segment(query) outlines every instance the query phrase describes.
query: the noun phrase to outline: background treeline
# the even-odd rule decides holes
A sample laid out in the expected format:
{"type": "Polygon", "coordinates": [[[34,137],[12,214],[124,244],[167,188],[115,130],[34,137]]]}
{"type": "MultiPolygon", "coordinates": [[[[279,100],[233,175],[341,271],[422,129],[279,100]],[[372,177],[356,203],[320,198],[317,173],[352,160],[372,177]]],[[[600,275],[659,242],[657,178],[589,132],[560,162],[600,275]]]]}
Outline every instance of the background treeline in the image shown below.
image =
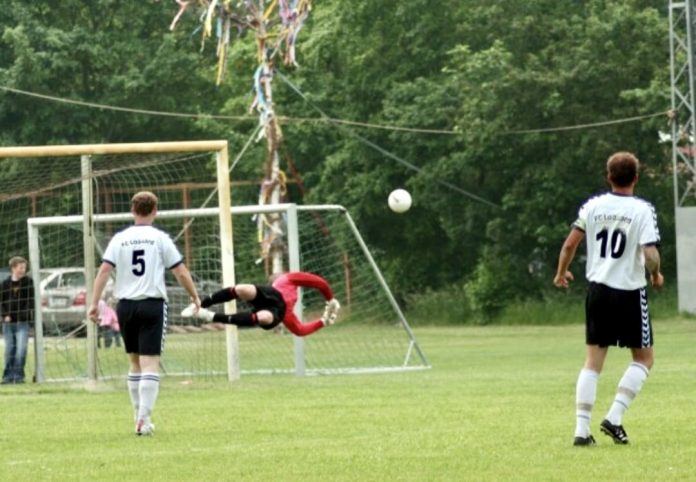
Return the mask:
{"type": "MultiPolygon", "coordinates": [[[[675,268],[673,200],[670,145],[658,143],[657,130],[669,131],[667,116],[594,128],[523,134],[515,131],[595,123],[667,111],[670,105],[667,1],[659,0],[535,0],[515,1],[453,0],[363,1],[318,0],[298,42],[299,69],[280,71],[307,96],[304,100],[278,76],[273,85],[277,114],[291,118],[317,118],[320,110],[334,118],[396,126],[457,131],[455,135],[340,127],[326,122],[284,122],[283,159],[292,159],[305,189],[292,185],[290,200],[300,203],[340,203],[351,211],[394,289],[406,302],[422,291],[435,293],[481,320],[493,319],[508,304],[557,296],[551,282],[559,248],[581,203],[589,194],[605,190],[604,162],[614,150],[633,150],[645,164],[638,194],[654,202],[660,215],[665,273],[673,279],[675,268]],[[408,215],[395,215],[386,208],[387,193],[398,186],[410,190],[416,202],[408,215]],[[364,143],[365,139],[413,165],[417,171],[364,143]]],[[[176,9],[176,2],[96,0],[26,1],[7,0],[0,11],[0,86],[108,105],[174,112],[244,116],[252,100],[252,76],[257,64],[253,34],[234,40],[225,83],[215,88],[215,41],[209,41],[201,52],[198,14],[191,9],[173,33],[167,30],[176,9]]],[[[95,109],[37,99],[0,90],[0,144],[7,145],[229,139],[232,154],[241,148],[259,121],[154,116],[95,109]]],[[[261,179],[265,147],[259,142],[235,169],[235,179],[261,179]]],[[[236,204],[256,203],[257,192],[232,194],[236,204]]],[[[584,267],[577,261],[573,268],[581,280],[584,267]]]]}

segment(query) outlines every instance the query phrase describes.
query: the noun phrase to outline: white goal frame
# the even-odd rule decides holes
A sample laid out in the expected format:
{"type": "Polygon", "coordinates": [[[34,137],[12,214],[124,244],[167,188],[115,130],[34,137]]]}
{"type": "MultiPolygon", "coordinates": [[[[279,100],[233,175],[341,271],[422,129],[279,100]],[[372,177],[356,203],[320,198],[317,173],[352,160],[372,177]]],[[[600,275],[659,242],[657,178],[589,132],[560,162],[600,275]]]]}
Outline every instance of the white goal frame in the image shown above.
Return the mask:
{"type": "MultiPolygon", "coordinates": [[[[302,211],[328,211],[339,212],[344,215],[349,227],[387,298],[409,338],[409,344],[402,366],[398,367],[351,368],[327,370],[319,370],[320,373],[360,373],[416,370],[430,368],[429,362],[420,347],[402,311],[348,211],[341,205],[312,205],[281,204],[260,206],[237,206],[230,209],[207,208],[159,211],[158,218],[167,219],[218,217],[223,213],[227,216],[279,213],[285,215],[287,226],[288,261],[290,271],[300,271],[300,247],[297,212],[302,211]],[[410,366],[410,361],[413,356],[419,357],[422,364],[418,366],[410,366]]],[[[32,271],[38,273],[40,259],[38,238],[40,226],[78,225],[84,222],[84,216],[80,215],[31,218],[27,220],[29,232],[30,248],[29,254],[32,271]]],[[[240,376],[238,335],[236,330],[228,333],[227,342],[228,380],[235,380],[240,376]]],[[[36,374],[37,382],[44,382],[44,371],[42,323],[41,309],[37,306],[36,327],[36,374]]],[[[304,339],[293,335],[294,351],[294,375],[303,376],[308,375],[305,365],[304,339]]],[[[93,223],[128,221],[132,218],[130,213],[93,215],[93,223]]],[[[300,298],[295,307],[295,313],[301,320],[303,317],[303,306],[300,298]]],[[[96,366],[89,368],[88,373],[96,372],[96,366]]],[[[88,356],[88,363],[93,363],[92,358],[88,356]]],[[[35,275],[34,280],[40,279],[35,275]]],[[[91,291],[90,284],[87,291],[91,291]]]]}
{"type": "MultiPolygon", "coordinates": [[[[304,206],[289,204],[232,207],[230,196],[230,174],[227,141],[214,140],[210,141],[45,146],[0,148],[0,158],[80,157],[82,214],[63,216],[27,218],[29,261],[36,294],[40,292],[40,262],[39,231],[42,226],[73,225],[81,226],[83,234],[83,248],[87,303],[91,304],[93,287],[97,264],[95,259],[96,247],[94,227],[96,223],[130,221],[132,217],[130,213],[95,214],[93,206],[93,179],[98,173],[92,173],[92,156],[127,154],[197,153],[208,152],[216,157],[217,199],[220,207],[158,211],[158,218],[178,218],[217,217],[219,222],[221,283],[224,287],[236,284],[232,226],[232,215],[281,213],[286,221],[286,241],[288,249],[288,271],[300,271],[300,251],[297,212],[305,210],[338,212],[343,214],[352,236],[362,252],[398,320],[408,337],[406,353],[401,363],[393,363],[389,366],[306,369],[304,341],[301,337],[293,337],[294,357],[294,370],[281,370],[301,377],[308,374],[361,373],[430,369],[430,364],[419,346],[409,325],[350,215],[344,207],[336,205],[304,206]]],[[[35,297],[35,379],[37,383],[46,382],[41,296],[35,297]]],[[[240,378],[239,337],[237,326],[225,325],[227,377],[230,381],[240,378]]],[[[86,373],[88,382],[96,382],[98,378],[97,327],[84,319],[87,329],[86,373]]],[[[236,312],[235,302],[225,304],[225,313],[236,312]]],[[[301,295],[296,306],[296,314],[302,319],[302,300],[301,295]]]]}

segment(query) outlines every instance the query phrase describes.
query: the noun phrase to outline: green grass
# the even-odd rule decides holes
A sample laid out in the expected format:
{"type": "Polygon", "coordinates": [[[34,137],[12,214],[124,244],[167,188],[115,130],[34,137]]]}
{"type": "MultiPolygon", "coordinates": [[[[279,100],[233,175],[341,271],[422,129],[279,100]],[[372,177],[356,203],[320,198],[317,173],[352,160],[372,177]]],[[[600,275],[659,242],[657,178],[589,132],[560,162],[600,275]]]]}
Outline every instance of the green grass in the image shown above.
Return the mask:
{"type": "Polygon", "coordinates": [[[580,324],[557,326],[509,326],[421,327],[414,330],[433,366],[432,370],[398,374],[295,378],[291,376],[250,376],[231,384],[220,381],[182,383],[181,379],[165,378],[155,412],[157,432],[153,438],[138,438],[133,435],[128,395],[120,386],[106,383],[91,392],[76,386],[4,386],[0,388],[0,480],[260,480],[264,481],[389,480],[438,481],[473,480],[689,480],[696,474],[696,425],[694,421],[694,360],[695,320],[655,320],[656,365],[641,394],[623,419],[632,445],[616,446],[596,428],[612,401],[616,385],[630,358],[627,350],[611,349],[600,381],[593,423],[598,446],[586,448],[572,448],[575,380],[584,357],[583,328],[580,324]]]}

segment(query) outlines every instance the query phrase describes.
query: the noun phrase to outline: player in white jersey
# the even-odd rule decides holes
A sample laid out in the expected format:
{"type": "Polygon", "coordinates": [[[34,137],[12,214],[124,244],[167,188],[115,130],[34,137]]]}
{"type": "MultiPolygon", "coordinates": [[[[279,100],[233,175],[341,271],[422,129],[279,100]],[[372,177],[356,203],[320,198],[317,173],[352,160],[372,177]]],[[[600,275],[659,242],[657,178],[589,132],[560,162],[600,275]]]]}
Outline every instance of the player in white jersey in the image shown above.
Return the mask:
{"type": "Polygon", "coordinates": [[[633,195],[638,178],[639,161],[632,153],[618,151],[607,160],[607,171],[611,192],[590,198],[584,203],[560,252],[554,283],[558,288],[567,288],[574,275],[568,270],[579,245],[584,238],[587,246],[586,276],[589,283],[586,301],[586,360],[576,383],[576,427],[574,445],[579,446],[595,445],[590,429],[590,417],[595,400],[598,380],[609,346],[629,347],[632,354],[632,361],[620,381],[614,401],[600,427],[601,431],[611,437],[617,444],[628,444],[628,438],[622,424],[623,414],[640,390],[654,362],[652,329],[647,300],[646,285],[646,267],[653,287],[660,288],[664,282],[660,269],[660,256],[657,247],[660,241],[655,211],[651,204],[633,195]]]}
{"type": "Polygon", "coordinates": [[[180,284],[189,294],[196,310],[200,307],[200,299],[190,274],[183,262],[183,258],[167,233],[152,226],[157,213],[157,198],[152,192],[139,192],[131,199],[131,212],[134,217],[134,224],[114,235],[103,254],[103,261],[95,280],[91,303],[88,314],[94,322],[98,322],[98,302],[113,269],[117,270],[113,293],[118,300],[116,311],[129,360],[128,386],[136,420],[136,435],[151,435],[155,430],[150,418],[159,390],[159,364],[164,342],[167,316],[167,296],[164,279],[165,269],[170,269],[180,284]]]}

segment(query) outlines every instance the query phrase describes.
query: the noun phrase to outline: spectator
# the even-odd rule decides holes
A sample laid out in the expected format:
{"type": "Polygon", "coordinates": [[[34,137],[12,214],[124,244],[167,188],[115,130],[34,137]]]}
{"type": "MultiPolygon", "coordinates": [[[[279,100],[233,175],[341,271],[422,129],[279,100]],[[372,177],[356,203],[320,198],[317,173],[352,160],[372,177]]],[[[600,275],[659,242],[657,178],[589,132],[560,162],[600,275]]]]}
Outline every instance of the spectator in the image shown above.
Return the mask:
{"type": "Polygon", "coordinates": [[[16,255],[9,260],[11,275],[0,283],[0,315],[2,322],[5,346],[4,368],[2,384],[25,383],[24,369],[26,360],[30,321],[34,320],[34,289],[32,280],[27,274],[27,259],[16,255]]]}
{"type": "Polygon", "coordinates": [[[99,334],[99,338],[104,340],[104,348],[110,348],[113,342],[115,342],[115,346],[119,347],[121,346],[120,335],[120,327],[117,315],[115,311],[105,299],[100,299],[98,303],[99,334]]]}

